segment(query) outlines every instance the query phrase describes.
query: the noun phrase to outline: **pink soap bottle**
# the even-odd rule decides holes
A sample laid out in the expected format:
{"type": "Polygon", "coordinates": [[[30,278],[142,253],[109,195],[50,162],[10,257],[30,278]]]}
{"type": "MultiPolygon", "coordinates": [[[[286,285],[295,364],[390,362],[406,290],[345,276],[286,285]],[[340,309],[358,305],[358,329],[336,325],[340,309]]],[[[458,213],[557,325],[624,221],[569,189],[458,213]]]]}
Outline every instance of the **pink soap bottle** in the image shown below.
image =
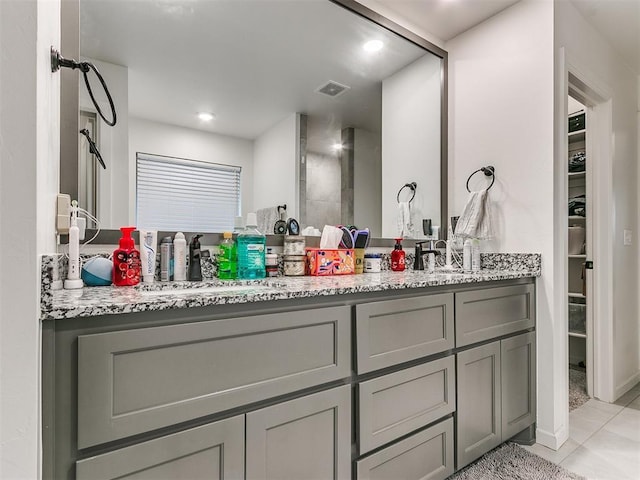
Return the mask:
{"type": "Polygon", "coordinates": [[[135,244],[131,234],[135,229],[135,227],[121,227],[122,237],[119,241],[119,248],[114,251],[113,256],[113,284],[117,286],[131,286],[140,283],[141,266],[140,255],[139,251],[135,248],[135,244]]]}

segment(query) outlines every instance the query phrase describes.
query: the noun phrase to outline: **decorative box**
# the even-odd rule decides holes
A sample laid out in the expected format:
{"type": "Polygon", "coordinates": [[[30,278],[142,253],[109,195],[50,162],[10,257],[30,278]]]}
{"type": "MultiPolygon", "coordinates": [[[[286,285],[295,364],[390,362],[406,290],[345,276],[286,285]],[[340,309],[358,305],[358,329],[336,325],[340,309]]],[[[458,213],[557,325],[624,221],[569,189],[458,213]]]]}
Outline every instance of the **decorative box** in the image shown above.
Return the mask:
{"type": "Polygon", "coordinates": [[[332,249],[306,248],[308,274],[314,276],[354,274],[355,270],[355,258],[353,249],[332,249]]]}

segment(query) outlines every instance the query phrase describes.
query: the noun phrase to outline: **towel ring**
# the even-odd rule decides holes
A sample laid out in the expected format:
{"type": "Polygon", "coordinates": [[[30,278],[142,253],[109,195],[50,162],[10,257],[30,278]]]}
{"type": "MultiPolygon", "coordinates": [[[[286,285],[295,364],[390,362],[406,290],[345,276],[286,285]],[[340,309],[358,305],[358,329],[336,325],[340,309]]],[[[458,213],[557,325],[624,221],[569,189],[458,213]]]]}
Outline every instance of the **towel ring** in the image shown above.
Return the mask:
{"type": "Polygon", "coordinates": [[[472,177],[477,173],[480,172],[484,173],[484,175],[488,177],[492,177],[491,183],[490,184],[487,188],[488,191],[493,185],[495,181],[495,168],[492,166],[488,166],[486,167],[482,167],[472,173],[468,178],[466,182],[466,188],[469,193],[471,193],[471,190],[469,188],[469,182],[472,177]]]}
{"type": "Polygon", "coordinates": [[[410,199],[409,198],[409,203],[414,199],[416,191],[417,186],[417,182],[410,182],[412,183],[407,183],[400,188],[397,194],[397,202],[400,203],[400,199],[399,198],[400,194],[404,188],[410,188],[412,192],[412,195],[410,199]]]}

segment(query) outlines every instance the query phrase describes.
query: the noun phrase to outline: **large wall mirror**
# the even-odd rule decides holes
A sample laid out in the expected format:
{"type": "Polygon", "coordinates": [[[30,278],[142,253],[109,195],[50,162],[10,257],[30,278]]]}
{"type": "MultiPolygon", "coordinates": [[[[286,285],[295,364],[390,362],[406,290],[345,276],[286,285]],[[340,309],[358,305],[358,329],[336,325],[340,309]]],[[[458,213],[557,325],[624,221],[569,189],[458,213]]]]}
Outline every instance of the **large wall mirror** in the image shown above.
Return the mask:
{"type": "MultiPolygon", "coordinates": [[[[79,198],[81,205],[94,211],[104,230],[137,223],[137,156],[146,154],[240,167],[240,214],[287,204],[287,216],[299,218],[301,225],[348,224],[371,228],[374,237],[392,238],[398,235],[399,203],[410,201],[412,238],[423,237],[422,218],[430,218],[434,225],[446,225],[446,52],[351,0],[253,0],[163,1],[74,0],[63,5],[63,55],[74,55],[69,43],[78,40],[80,57],[95,64],[105,78],[117,106],[118,122],[113,129],[98,119],[83,82],[66,72],[63,83],[73,77],[78,94],[77,103],[65,102],[63,85],[62,114],[78,117],[78,129],[87,128],[94,135],[108,169],[100,169],[72,123],[62,119],[61,141],[68,150],[61,155],[61,189],[79,198]],[[73,138],[79,145],[77,159],[68,153],[73,138]],[[198,118],[201,111],[215,116],[209,121],[198,118]],[[415,190],[404,186],[415,182],[415,190]],[[68,32],[79,32],[78,39],[68,32]]],[[[98,102],[107,109],[106,98],[97,93],[98,102]]]]}

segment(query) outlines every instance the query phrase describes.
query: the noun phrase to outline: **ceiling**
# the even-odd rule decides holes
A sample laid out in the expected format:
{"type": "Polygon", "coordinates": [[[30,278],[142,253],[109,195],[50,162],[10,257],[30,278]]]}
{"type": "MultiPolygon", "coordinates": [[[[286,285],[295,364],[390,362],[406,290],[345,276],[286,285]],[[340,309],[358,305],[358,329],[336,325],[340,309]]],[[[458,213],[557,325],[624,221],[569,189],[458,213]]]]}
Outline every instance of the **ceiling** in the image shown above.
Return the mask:
{"type": "Polygon", "coordinates": [[[444,41],[449,40],[489,18],[519,1],[520,0],[365,0],[361,3],[373,6],[377,4],[407,20],[429,33],[444,41]]]}
{"type": "Polygon", "coordinates": [[[253,140],[295,111],[326,118],[334,137],[345,126],[352,126],[375,132],[380,130],[381,108],[381,81],[427,53],[424,49],[328,1],[248,0],[146,0],[142,1],[80,0],[80,43],[82,56],[127,67],[129,115],[144,119],[253,140]],[[330,80],[349,86],[349,90],[336,98],[322,95],[315,91],[330,80]],[[372,39],[382,40],[386,48],[374,54],[363,52],[362,43],[372,39]],[[195,114],[201,111],[215,113],[215,120],[207,123],[198,120],[195,114]]]}
{"type": "Polygon", "coordinates": [[[611,45],[625,60],[628,65],[640,76],[640,0],[572,0],[572,2],[585,18],[611,45]]]}
{"type": "MultiPolygon", "coordinates": [[[[380,5],[423,30],[431,33],[444,41],[449,40],[514,4],[520,0],[363,0],[363,4],[380,5]]],[[[630,68],[640,75],[640,0],[570,0],[585,18],[611,45],[623,58],[630,68]]]]}

